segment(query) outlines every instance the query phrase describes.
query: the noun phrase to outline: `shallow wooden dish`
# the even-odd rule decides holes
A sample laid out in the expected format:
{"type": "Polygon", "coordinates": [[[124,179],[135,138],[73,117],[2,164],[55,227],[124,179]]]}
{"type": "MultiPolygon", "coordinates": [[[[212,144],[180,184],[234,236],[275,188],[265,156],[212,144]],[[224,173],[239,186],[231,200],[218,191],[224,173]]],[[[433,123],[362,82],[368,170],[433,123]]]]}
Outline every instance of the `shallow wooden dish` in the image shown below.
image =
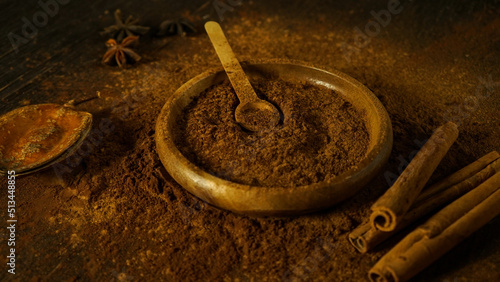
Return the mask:
{"type": "Polygon", "coordinates": [[[210,86],[228,78],[222,68],[205,72],[192,79],[178,89],[163,107],[156,124],[156,139],[157,151],[163,164],[168,172],[177,182],[194,195],[213,205],[239,213],[262,216],[271,215],[287,215],[302,214],[330,207],[352,196],[375,176],[386,162],[392,149],[392,126],[386,110],[373,93],[360,83],[347,75],[337,71],[329,72],[300,63],[280,60],[262,62],[242,65],[249,78],[257,76],[277,76],[285,80],[292,79],[306,80],[314,84],[334,90],[359,109],[365,110],[368,117],[368,128],[370,135],[370,144],[365,158],[354,168],[328,182],[324,182],[298,187],[261,187],[238,184],[217,177],[206,172],[185,158],[174,144],[174,135],[177,119],[187,105],[198,95],[210,86]]]}

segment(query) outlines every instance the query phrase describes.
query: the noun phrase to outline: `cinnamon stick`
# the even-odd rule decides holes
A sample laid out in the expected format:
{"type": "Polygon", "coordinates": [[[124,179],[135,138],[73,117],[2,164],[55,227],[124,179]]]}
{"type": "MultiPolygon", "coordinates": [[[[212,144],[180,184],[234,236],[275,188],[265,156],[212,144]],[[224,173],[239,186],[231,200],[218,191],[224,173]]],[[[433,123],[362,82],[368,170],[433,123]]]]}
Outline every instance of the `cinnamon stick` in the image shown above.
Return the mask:
{"type": "Polygon", "coordinates": [[[470,177],[483,169],[497,159],[500,158],[500,154],[496,151],[492,151],[469,165],[459,170],[451,175],[427,188],[425,188],[419,196],[417,200],[423,200],[430,197],[435,194],[441,191],[470,177]]]}
{"type": "Polygon", "coordinates": [[[383,257],[375,265],[369,272],[370,281],[406,281],[425,268],[447,252],[472,233],[500,214],[500,173],[496,173],[482,184],[443,209],[407,236],[383,257]]]}
{"type": "Polygon", "coordinates": [[[387,232],[395,230],[405,214],[410,208],[422,190],[424,186],[442,159],[458,136],[458,129],[456,124],[449,122],[435,130],[430,138],[412,160],[390,189],[371,206],[372,213],[370,217],[370,221],[373,227],[387,232]]]}
{"type": "Polygon", "coordinates": [[[458,198],[476,187],[496,173],[500,171],[500,153],[493,151],[465,167],[426,189],[417,199],[395,230],[390,232],[384,232],[373,228],[369,222],[362,224],[350,233],[348,238],[352,245],[359,251],[364,253],[372,249],[396,233],[440,207],[458,198]]]}

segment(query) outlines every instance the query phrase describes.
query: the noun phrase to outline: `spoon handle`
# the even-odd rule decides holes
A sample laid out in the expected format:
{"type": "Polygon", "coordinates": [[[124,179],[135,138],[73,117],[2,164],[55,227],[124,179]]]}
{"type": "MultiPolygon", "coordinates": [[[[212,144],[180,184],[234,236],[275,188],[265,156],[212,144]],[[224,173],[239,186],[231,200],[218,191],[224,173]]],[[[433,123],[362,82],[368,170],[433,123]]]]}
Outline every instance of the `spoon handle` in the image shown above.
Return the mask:
{"type": "Polygon", "coordinates": [[[219,24],[213,21],[210,21],[205,24],[205,28],[220,60],[239,99],[241,104],[254,101],[259,100],[255,92],[228,42],[219,24]]]}

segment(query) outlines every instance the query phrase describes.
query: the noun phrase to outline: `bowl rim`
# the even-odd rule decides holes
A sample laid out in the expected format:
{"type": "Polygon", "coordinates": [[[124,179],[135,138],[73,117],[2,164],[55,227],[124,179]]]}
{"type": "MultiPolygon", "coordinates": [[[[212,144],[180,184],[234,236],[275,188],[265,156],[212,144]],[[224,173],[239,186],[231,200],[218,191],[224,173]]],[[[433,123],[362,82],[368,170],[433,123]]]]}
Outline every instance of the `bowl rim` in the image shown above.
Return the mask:
{"type": "MultiPolygon", "coordinates": [[[[163,164],[171,176],[187,190],[206,201],[221,207],[213,196],[214,190],[220,188],[251,192],[257,196],[287,196],[292,189],[295,194],[307,193],[316,190],[320,190],[329,187],[333,188],[346,183],[355,184],[365,171],[375,170],[374,166],[380,163],[385,164],[392,149],[392,127],[388,113],[382,104],[374,94],[362,84],[353,78],[337,70],[319,68],[307,63],[295,60],[281,59],[272,59],[270,60],[253,60],[241,63],[244,69],[248,65],[293,65],[297,67],[311,69],[335,76],[357,88],[368,98],[373,105],[380,124],[387,127],[374,137],[370,131],[370,139],[376,138],[376,141],[370,140],[370,145],[364,157],[356,166],[329,180],[305,185],[291,187],[273,186],[257,186],[238,183],[218,177],[207,172],[190,161],[181,153],[174,142],[175,134],[173,130],[167,130],[174,114],[172,109],[189,89],[204,79],[224,72],[223,68],[219,67],[208,70],[194,77],[184,84],[172,95],[168,98],[157,119],[155,138],[158,153],[163,164]],[[186,181],[190,181],[195,185],[201,185],[206,194],[189,188],[182,184],[186,181]],[[178,170],[184,170],[185,175],[179,177],[178,170]],[[165,160],[167,155],[169,159],[165,160]],[[192,178],[187,180],[184,178],[192,178]]],[[[225,206],[221,208],[235,210],[225,206]]]]}

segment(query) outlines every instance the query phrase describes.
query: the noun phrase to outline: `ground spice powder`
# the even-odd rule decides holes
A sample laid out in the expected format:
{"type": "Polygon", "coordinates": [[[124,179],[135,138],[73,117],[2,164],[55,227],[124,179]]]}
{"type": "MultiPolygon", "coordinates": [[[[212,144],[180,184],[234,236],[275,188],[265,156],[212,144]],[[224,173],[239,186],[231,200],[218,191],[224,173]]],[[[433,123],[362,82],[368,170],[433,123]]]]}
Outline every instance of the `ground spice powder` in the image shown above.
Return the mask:
{"type": "Polygon", "coordinates": [[[311,184],[330,180],[352,168],[365,156],[369,142],[369,134],[366,127],[365,114],[333,90],[306,82],[294,81],[286,81],[279,79],[260,79],[252,83],[259,96],[277,106],[283,114],[282,121],[275,127],[258,132],[245,131],[235,120],[234,113],[239,101],[228,80],[210,87],[193,100],[183,111],[183,116],[178,122],[179,131],[176,135],[176,144],[182,153],[191,161],[213,175],[235,182],[249,185],[291,187],[311,184]]]}

